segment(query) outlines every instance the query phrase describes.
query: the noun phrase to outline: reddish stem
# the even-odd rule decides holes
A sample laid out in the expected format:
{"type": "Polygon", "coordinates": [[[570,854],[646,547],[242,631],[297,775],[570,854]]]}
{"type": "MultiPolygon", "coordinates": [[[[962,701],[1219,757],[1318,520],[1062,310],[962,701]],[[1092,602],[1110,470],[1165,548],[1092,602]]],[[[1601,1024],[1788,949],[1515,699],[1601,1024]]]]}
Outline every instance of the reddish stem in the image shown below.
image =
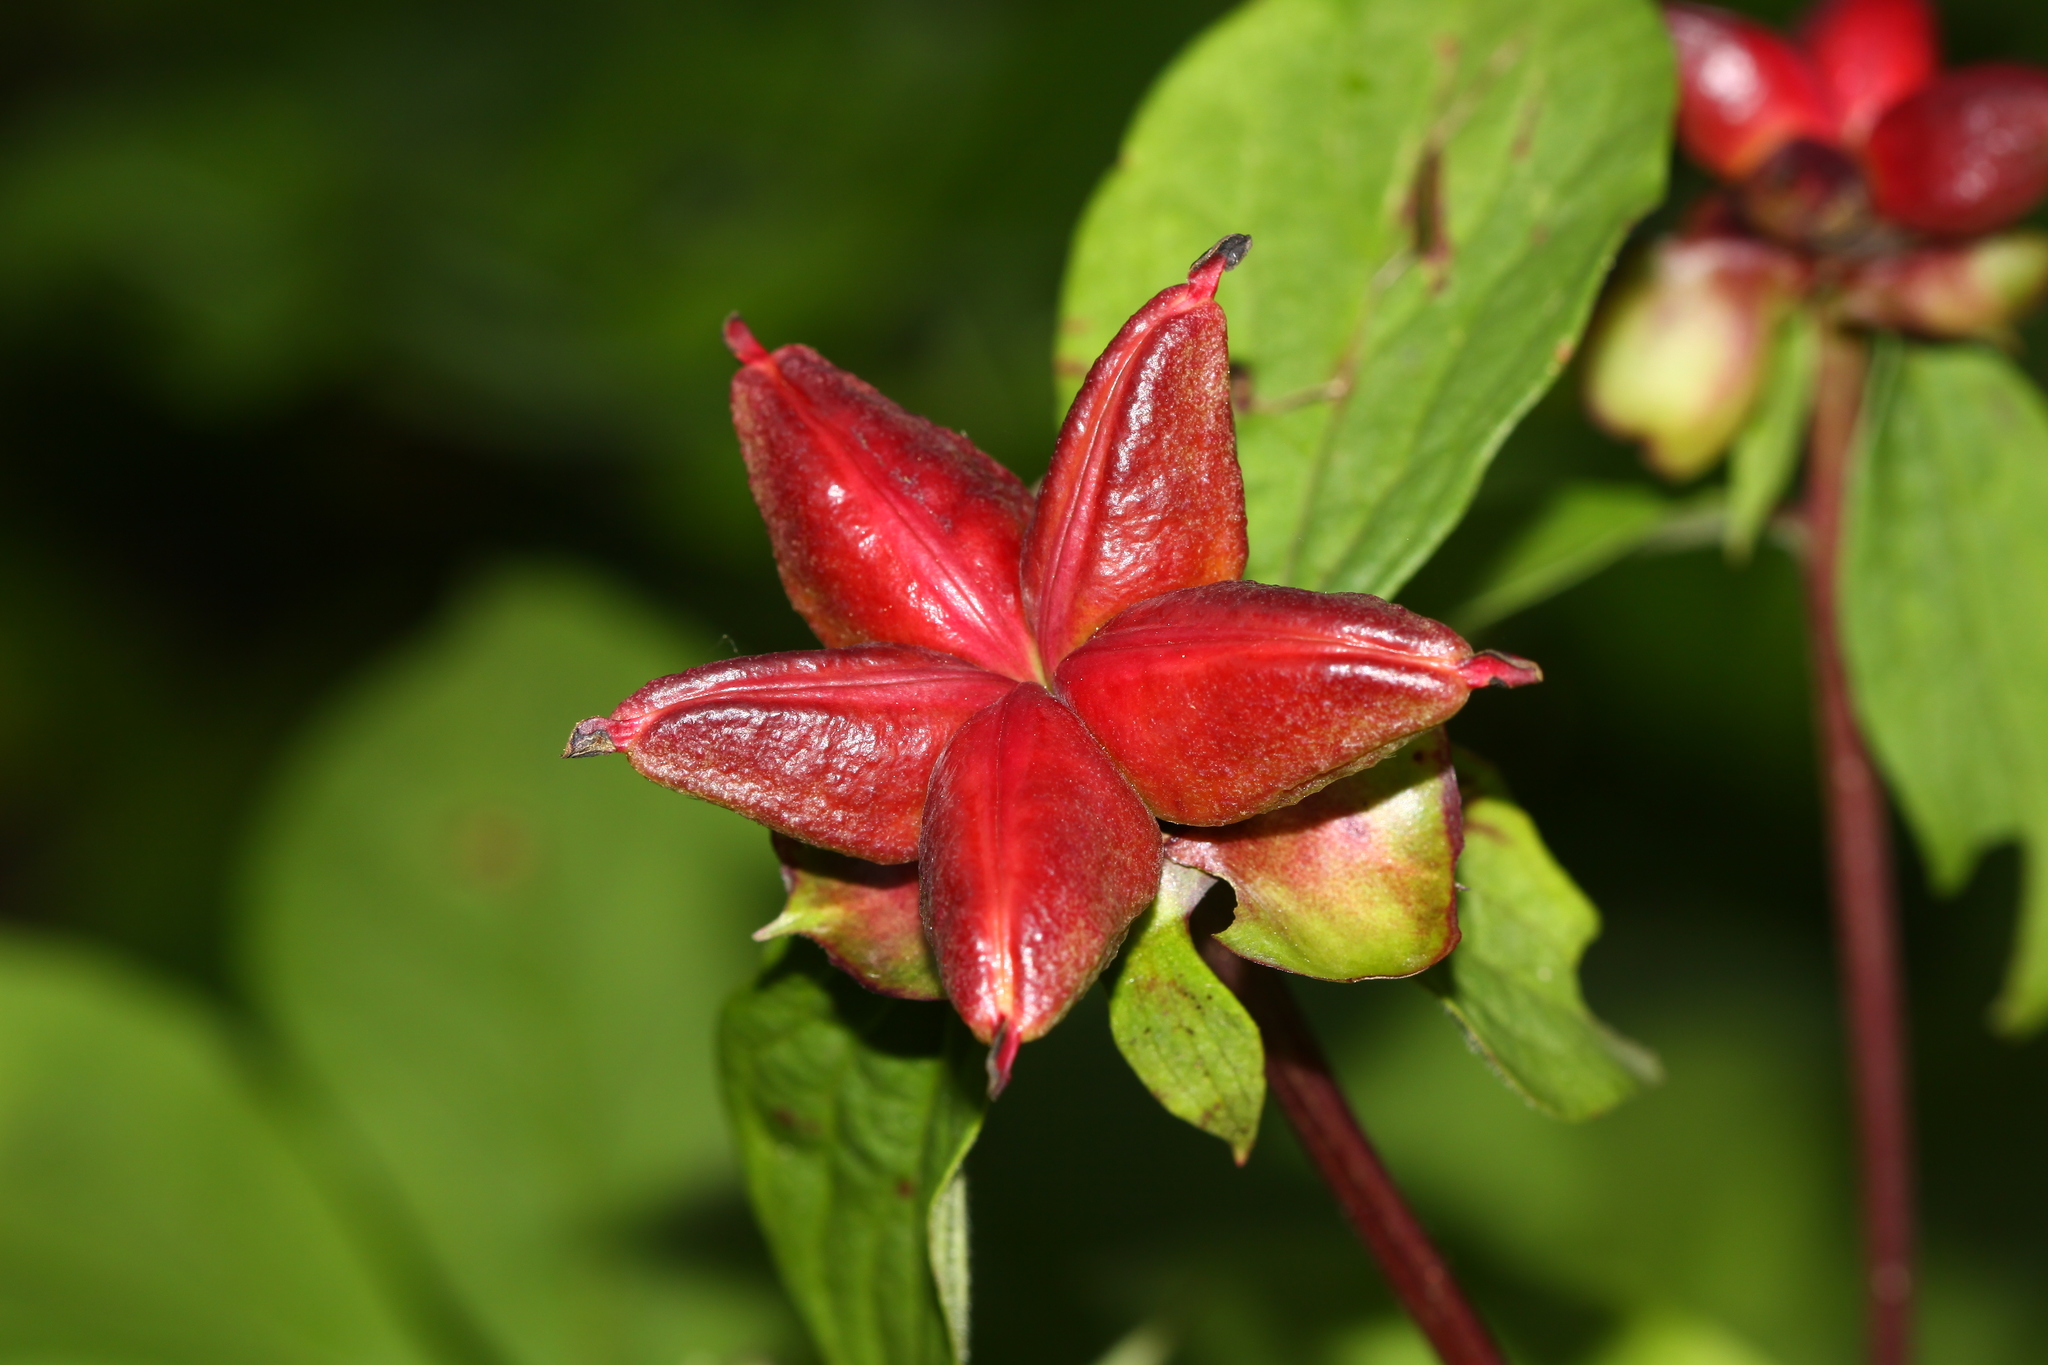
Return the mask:
{"type": "Polygon", "coordinates": [[[1868,369],[1868,348],[1858,339],[1832,331],[1826,341],[1809,444],[1806,581],[1832,893],[1860,1160],[1867,1283],[1868,1359],[1875,1365],[1902,1365],[1910,1358],[1913,1279],[1912,1153],[1898,921],[1885,794],[1856,726],[1841,649],[1837,592],[1842,512],[1868,369]]]}
{"type": "Polygon", "coordinates": [[[1234,956],[1212,942],[1204,942],[1204,954],[1220,978],[1236,993],[1258,1024],[1264,1044],[1268,1084],[1349,1222],[1379,1263],[1392,1288],[1445,1365],[1502,1365],[1502,1354],[1376,1154],[1346,1100],[1309,1025],[1281,974],[1234,956]]]}

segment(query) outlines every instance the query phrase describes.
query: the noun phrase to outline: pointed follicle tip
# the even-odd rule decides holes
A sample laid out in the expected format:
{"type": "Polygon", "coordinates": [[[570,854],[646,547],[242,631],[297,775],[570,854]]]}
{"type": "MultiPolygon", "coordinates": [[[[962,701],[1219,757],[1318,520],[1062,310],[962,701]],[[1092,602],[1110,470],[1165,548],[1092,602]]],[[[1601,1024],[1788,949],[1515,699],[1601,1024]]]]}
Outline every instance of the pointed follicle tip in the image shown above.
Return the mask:
{"type": "Polygon", "coordinates": [[[986,1063],[988,1086],[988,1098],[992,1101],[998,1097],[1008,1085],[1021,1038],[1006,1017],[999,1022],[991,1041],[986,1063]]]}
{"type": "Polygon", "coordinates": [[[735,357],[744,364],[753,364],[766,359],[769,353],[756,339],[737,311],[728,316],[723,325],[723,338],[725,344],[735,357]]]}
{"type": "Polygon", "coordinates": [[[1252,240],[1248,234],[1236,233],[1224,237],[1201,255],[1190,267],[1188,278],[1190,283],[1214,290],[1222,273],[1234,268],[1243,261],[1251,246],[1252,240]]]}
{"type": "Polygon", "coordinates": [[[609,732],[609,720],[604,717],[593,717],[578,723],[573,729],[561,756],[567,758],[578,758],[616,752],[617,746],[609,732]]]}
{"type": "Polygon", "coordinates": [[[1534,662],[1496,650],[1485,650],[1476,654],[1458,668],[1459,677],[1472,689],[1484,687],[1511,688],[1537,683],[1543,680],[1542,670],[1534,662]]]}

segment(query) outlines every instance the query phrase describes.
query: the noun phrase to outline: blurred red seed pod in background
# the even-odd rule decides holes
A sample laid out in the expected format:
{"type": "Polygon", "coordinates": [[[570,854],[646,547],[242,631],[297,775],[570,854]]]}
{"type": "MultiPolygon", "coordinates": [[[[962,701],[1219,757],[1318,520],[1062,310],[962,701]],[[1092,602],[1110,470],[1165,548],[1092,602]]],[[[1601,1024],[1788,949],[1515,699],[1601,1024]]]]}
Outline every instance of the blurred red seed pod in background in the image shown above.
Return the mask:
{"type": "Polygon", "coordinates": [[[1935,236],[1968,236],[1992,231],[2016,221],[2048,193],[2048,70],[1995,63],[1946,73],[1886,113],[1878,122],[1865,149],[1865,164],[1878,212],[1897,224],[1935,236]]]}
{"type": "Polygon", "coordinates": [[[1704,167],[1725,179],[1740,179],[1788,142],[1801,137],[1832,142],[1835,124],[1827,96],[1811,63],[1790,41],[1760,24],[1711,7],[1681,4],[1667,7],[1666,18],[1678,56],[1681,79],[1680,138],[1687,152],[1704,167]]]}
{"type": "Polygon", "coordinates": [[[1851,147],[1861,145],[1882,115],[1890,108],[1934,79],[1940,62],[1935,14],[1927,0],[1822,0],[1801,27],[1800,37],[1834,106],[1839,138],[1851,147]]]}
{"type": "Polygon", "coordinates": [[[1926,248],[1858,263],[1845,277],[1839,301],[1843,315],[1853,322],[1940,338],[2009,339],[2013,325],[2048,294],[2048,233],[2015,232],[1961,245],[1926,248]]]}

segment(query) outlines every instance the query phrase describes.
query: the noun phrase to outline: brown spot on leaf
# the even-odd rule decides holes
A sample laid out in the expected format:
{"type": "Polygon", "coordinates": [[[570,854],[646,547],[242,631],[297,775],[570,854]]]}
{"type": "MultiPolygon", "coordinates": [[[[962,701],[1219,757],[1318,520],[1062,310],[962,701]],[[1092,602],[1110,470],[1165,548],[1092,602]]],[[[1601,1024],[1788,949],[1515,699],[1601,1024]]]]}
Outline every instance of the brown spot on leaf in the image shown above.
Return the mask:
{"type": "Polygon", "coordinates": [[[485,890],[500,893],[513,890],[531,878],[538,860],[536,842],[529,823],[506,810],[485,808],[468,812],[457,818],[449,843],[449,853],[459,873],[468,881],[485,890]]]}

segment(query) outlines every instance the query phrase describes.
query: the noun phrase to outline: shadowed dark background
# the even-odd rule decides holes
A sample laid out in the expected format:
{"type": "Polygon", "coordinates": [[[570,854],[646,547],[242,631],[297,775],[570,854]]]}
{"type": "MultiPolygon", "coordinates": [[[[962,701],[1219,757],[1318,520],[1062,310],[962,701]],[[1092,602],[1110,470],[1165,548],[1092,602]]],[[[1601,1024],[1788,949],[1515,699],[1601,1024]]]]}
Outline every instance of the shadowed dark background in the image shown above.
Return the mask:
{"type": "MultiPolygon", "coordinates": [[[[433,630],[457,589],[504,561],[570,561],[607,575],[688,628],[746,654],[808,642],[780,593],[729,430],[719,320],[738,307],[768,345],[800,339],[1035,478],[1050,449],[1053,304],[1071,225],[1151,77],[1223,5],[882,1],[732,5],[79,0],[0,11],[0,908],[12,933],[92,944],[246,1016],[236,873],[296,737],[394,648],[433,630]]],[[[1704,1313],[1783,1365],[1850,1359],[1854,1308],[1842,1102],[1796,584],[1782,552],[1735,571],[1709,551],[1633,560],[1482,637],[1544,663],[1543,688],[1477,698],[1454,733],[1497,763],[1608,920],[1585,974],[1596,1009],[1665,1056],[1665,1088],[1583,1131],[1556,1136],[1492,1084],[1420,990],[1400,984],[1305,990],[1397,1171],[1529,1360],[1583,1361],[1638,1312],[1704,1313]]],[[[1215,1143],[1161,1114],[1114,1055],[1098,995],[1025,1057],[972,1162],[980,1360],[1091,1361],[1135,1327],[1125,1360],[1256,1361],[1404,1362],[1382,1290],[1277,1126],[1242,1174],[1215,1143]]],[[[1994,1040],[1982,1023],[2010,931],[2019,859],[1996,854],[1957,901],[1930,899],[1902,830],[1929,1265],[1929,1362],[2035,1362],[2048,1327],[2048,1050],[1994,1040]]],[[[1484,556],[1527,488],[1562,471],[1633,478],[1633,456],[1587,432],[1566,385],[1513,437],[1472,518],[1410,595],[1419,610],[1448,611],[1459,566],[1484,556]]],[[[2048,12],[1999,0],[1953,0],[1943,8],[1951,60],[2048,60],[2048,12]]],[[[763,1255],[729,1195],[690,1232],[754,1267],[763,1255]]],[[[0,1362],[47,1360],[0,1320],[0,1362]]],[[[465,761],[460,726],[417,742],[465,761]]]]}

